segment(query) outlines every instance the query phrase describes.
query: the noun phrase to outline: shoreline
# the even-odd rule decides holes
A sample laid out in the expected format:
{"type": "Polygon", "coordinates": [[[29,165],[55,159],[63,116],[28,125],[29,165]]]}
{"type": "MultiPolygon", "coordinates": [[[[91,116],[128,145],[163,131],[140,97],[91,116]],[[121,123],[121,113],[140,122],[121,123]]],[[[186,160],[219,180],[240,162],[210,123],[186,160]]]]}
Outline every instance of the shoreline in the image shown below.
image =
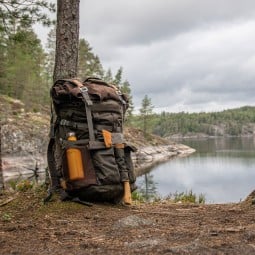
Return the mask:
{"type": "MultiPolygon", "coordinates": [[[[155,166],[170,160],[176,157],[185,157],[195,152],[195,149],[185,145],[181,144],[172,144],[168,145],[147,146],[138,148],[137,152],[132,153],[131,155],[135,171],[137,177],[142,175],[148,172],[155,166]]],[[[34,175],[32,169],[34,169],[37,162],[39,170],[39,174],[43,175],[47,166],[47,161],[45,155],[17,155],[13,156],[9,155],[2,155],[2,164],[4,181],[5,183],[11,180],[17,179],[22,177],[34,175]]]]}
{"type": "Polygon", "coordinates": [[[188,156],[196,151],[196,150],[188,146],[181,144],[169,144],[171,145],[149,146],[139,148],[137,152],[132,154],[132,158],[135,170],[137,177],[142,175],[148,172],[154,167],[159,164],[166,162],[176,157],[184,157],[188,156]]]}

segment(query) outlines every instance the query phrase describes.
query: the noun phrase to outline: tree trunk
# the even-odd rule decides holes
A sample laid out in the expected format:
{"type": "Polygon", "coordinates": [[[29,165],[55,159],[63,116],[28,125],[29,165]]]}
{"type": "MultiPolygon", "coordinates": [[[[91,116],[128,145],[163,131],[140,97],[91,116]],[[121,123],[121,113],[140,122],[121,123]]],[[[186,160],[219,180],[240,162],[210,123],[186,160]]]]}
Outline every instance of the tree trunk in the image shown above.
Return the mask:
{"type": "Polygon", "coordinates": [[[3,192],[4,186],[3,172],[2,163],[2,154],[1,147],[2,143],[1,145],[2,128],[2,124],[0,122],[0,194],[3,192]]]}
{"type": "Polygon", "coordinates": [[[54,82],[58,79],[67,78],[73,78],[77,76],[78,64],[78,57],[79,35],[79,6],[80,0],[57,0],[57,17],[56,40],[56,49],[55,64],[53,78],[54,82]]]}

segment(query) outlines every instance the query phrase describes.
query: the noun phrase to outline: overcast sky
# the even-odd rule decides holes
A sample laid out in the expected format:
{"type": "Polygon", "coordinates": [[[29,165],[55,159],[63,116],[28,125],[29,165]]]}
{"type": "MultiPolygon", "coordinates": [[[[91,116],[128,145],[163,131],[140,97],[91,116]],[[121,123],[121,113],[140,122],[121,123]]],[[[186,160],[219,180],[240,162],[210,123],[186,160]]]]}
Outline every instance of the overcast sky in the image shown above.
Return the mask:
{"type": "Polygon", "coordinates": [[[130,83],[135,106],[139,108],[142,100],[146,94],[150,97],[156,111],[166,110],[172,112],[187,111],[192,112],[215,111],[247,105],[255,105],[255,0],[110,0],[106,1],[96,0],[80,0],[80,37],[86,39],[92,47],[94,53],[98,55],[105,69],[111,68],[114,74],[119,67],[123,67],[124,76],[130,83]]]}

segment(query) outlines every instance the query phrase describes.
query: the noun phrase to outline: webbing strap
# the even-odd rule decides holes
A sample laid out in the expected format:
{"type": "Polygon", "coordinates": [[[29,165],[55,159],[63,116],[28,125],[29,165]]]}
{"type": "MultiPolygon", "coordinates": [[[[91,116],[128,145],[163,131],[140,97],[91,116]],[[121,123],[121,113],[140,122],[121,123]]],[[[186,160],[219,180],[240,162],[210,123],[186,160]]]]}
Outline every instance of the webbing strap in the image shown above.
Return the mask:
{"type": "Polygon", "coordinates": [[[50,127],[50,131],[49,136],[50,138],[54,138],[55,132],[55,128],[54,117],[54,113],[52,101],[50,106],[51,106],[50,110],[51,108],[51,112],[50,127]]]}
{"type": "MultiPolygon", "coordinates": [[[[124,109],[123,107],[127,104],[123,97],[123,95],[121,91],[114,85],[112,85],[118,95],[120,100],[122,104],[122,110],[121,114],[122,124],[123,126],[124,120],[124,109]]],[[[121,132],[123,131],[122,129],[121,132]]]]}
{"type": "Polygon", "coordinates": [[[83,100],[85,105],[85,109],[87,117],[88,128],[89,132],[89,137],[90,141],[95,141],[95,137],[94,133],[92,117],[90,106],[93,105],[93,104],[89,96],[87,87],[84,86],[80,88],[81,94],[82,92],[83,100]]]}
{"type": "Polygon", "coordinates": [[[47,156],[48,166],[51,182],[51,188],[55,189],[56,188],[58,187],[59,183],[59,176],[58,176],[54,158],[53,149],[55,143],[55,139],[53,138],[51,138],[48,145],[47,152],[47,156]]]}
{"type": "Polygon", "coordinates": [[[77,129],[84,130],[89,126],[85,123],[83,123],[71,121],[63,119],[61,119],[59,123],[62,126],[66,126],[71,127],[77,129]]]}

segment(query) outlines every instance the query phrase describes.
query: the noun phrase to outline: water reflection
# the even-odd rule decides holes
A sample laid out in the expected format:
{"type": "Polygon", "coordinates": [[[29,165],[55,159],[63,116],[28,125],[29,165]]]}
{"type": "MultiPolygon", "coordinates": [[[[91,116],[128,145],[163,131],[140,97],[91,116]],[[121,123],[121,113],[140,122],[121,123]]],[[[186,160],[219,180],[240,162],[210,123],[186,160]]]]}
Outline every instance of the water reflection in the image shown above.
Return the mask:
{"type": "MultiPolygon", "coordinates": [[[[219,139],[195,140],[187,140],[181,142],[196,149],[197,152],[186,158],[177,158],[158,166],[151,170],[151,174],[153,174],[158,194],[163,197],[176,192],[183,192],[191,190],[198,195],[202,193],[205,195],[207,203],[215,203],[238,202],[246,197],[255,187],[255,173],[254,169],[255,161],[255,143],[254,138],[223,138],[219,139]]],[[[137,183],[141,182],[144,177],[140,177],[137,183]]]]}

